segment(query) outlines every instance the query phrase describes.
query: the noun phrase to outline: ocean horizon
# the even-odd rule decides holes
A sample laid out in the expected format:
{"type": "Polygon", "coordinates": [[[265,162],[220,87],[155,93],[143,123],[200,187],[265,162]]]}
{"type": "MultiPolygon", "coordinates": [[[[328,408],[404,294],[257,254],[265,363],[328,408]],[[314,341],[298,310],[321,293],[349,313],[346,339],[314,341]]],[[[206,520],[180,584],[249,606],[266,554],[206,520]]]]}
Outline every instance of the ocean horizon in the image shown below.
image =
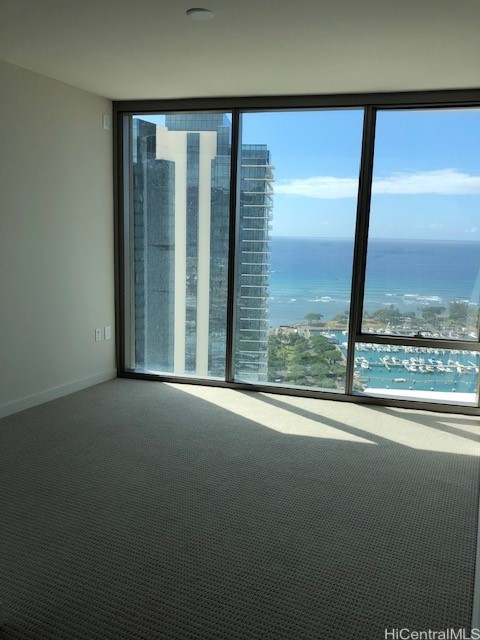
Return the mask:
{"type": "MultiPolygon", "coordinates": [[[[403,312],[411,311],[418,312],[424,306],[430,304],[448,307],[448,303],[457,300],[463,300],[478,306],[480,302],[480,242],[448,240],[417,240],[372,238],[369,242],[365,288],[365,310],[370,313],[392,304],[403,312]]],[[[307,313],[320,313],[328,321],[338,313],[348,310],[350,305],[352,268],[354,243],[352,238],[310,238],[279,236],[271,236],[271,267],[269,313],[269,322],[271,327],[301,322],[307,313]]]]}

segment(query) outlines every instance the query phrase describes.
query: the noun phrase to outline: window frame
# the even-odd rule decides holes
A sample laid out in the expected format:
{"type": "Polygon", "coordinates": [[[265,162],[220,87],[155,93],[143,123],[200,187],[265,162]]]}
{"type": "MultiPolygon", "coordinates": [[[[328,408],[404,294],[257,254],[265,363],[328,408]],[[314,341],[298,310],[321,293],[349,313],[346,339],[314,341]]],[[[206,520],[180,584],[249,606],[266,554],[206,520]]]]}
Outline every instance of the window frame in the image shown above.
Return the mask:
{"type": "Polygon", "coordinates": [[[117,376],[122,377],[211,386],[217,386],[295,396],[424,410],[480,415],[480,374],[477,383],[477,406],[367,396],[353,390],[353,372],[355,344],[359,342],[420,347],[434,347],[448,349],[464,349],[480,352],[480,341],[449,340],[434,338],[389,336],[362,332],[363,307],[375,139],[376,115],[378,111],[393,110],[438,109],[480,107],[480,89],[390,93],[222,98],[213,98],[122,101],[113,102],[114,142],[115,271],[116,335],[117,376]],[[234,348],[238,222],[237,212],[240,194],[239,174],[241,129],[241,114],[246,113],[292,110],[340,110],[353,108],[363,109],[364,115],[359,177],[348,338],[348,353],[345,392],[339,392],[283,387],[260,383],[234,382],[234,348]],[[197,113],[203,111],[212,113],[232,113],[228,273],[226,374],[224,380],[211,379],[134,371],[128,368],[132,346],[131,334],[132,312],[132,277],[131,242],[132,170],[130,142],[132,116],[159,113],[197,113]]]}

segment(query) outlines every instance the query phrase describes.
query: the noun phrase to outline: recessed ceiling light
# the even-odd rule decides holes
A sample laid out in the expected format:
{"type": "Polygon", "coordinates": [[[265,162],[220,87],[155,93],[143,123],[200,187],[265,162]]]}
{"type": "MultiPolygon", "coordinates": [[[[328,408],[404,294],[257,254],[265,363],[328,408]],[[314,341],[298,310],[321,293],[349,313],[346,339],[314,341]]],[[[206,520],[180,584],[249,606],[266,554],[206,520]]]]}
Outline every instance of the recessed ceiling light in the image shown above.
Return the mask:
{"type": "Polygon", "coordinates": [[[187,9],[186,14],[194,20],[199,21],[204,21],[209,20],[213,18],[213,12],[207,9],[201,8],[192,8],[188,10],[187,9]]]}

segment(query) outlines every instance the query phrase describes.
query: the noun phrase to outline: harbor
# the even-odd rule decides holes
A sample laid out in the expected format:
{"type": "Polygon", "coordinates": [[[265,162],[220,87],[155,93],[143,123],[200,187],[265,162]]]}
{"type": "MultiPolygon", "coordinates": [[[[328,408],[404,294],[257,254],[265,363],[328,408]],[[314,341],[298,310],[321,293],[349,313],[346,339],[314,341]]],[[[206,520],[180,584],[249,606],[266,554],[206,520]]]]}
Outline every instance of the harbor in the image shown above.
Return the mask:
{"type": "MultiPolygon", "coordinates": [[[[357,380],[366,389],[394,389],[412,391],[422,391],[476,394],[477,384],[479,369],[479,353],[468,350],[450,350],[434,348],[362,343],[357,343],[355,352],[354,367],[357,380]]],[[[336,334],[340,349],[346,357],[347,345],[345,332],[330,332],[336,334]]]]}

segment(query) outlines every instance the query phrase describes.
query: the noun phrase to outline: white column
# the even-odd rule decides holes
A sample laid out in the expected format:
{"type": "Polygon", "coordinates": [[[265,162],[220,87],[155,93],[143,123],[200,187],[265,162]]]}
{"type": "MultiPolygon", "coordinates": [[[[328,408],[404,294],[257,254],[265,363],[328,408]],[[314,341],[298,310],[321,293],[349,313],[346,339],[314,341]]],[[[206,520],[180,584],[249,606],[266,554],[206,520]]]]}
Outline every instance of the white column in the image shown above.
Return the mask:
{"type": "Polygon", "coordinates": [[[210,243],[211,221],[211,163],[216,155],[216,132],[200,132],[199,175],[198,256],[197,287],[197,308],[196,375],[204,377],[208,375],[209,320],[210,300],[210,243]]]}
{"type": "Polygon", "coordinates": [[[185,374],[186,326],[186,246],[187,242],[186,225],[187,195],[187,133],[180,131],[169,131],[162,125],[157,126],[156,157],[175,162],[174,193],[175,216],[174,227],[174,291],[170,293],[174,298],[174,374],[185,374]]]}
{"type": "Polygon", "coordinates": [[[185,374],[186,326],[186,261],[187,247],[186,218],[187,190],[187,149],[186,134],[183,134],[181,148],[175,159],[175,228],[174,239],[175,243],[174,258],[175,271],[174,282],[174,374],[185,374]]]}

